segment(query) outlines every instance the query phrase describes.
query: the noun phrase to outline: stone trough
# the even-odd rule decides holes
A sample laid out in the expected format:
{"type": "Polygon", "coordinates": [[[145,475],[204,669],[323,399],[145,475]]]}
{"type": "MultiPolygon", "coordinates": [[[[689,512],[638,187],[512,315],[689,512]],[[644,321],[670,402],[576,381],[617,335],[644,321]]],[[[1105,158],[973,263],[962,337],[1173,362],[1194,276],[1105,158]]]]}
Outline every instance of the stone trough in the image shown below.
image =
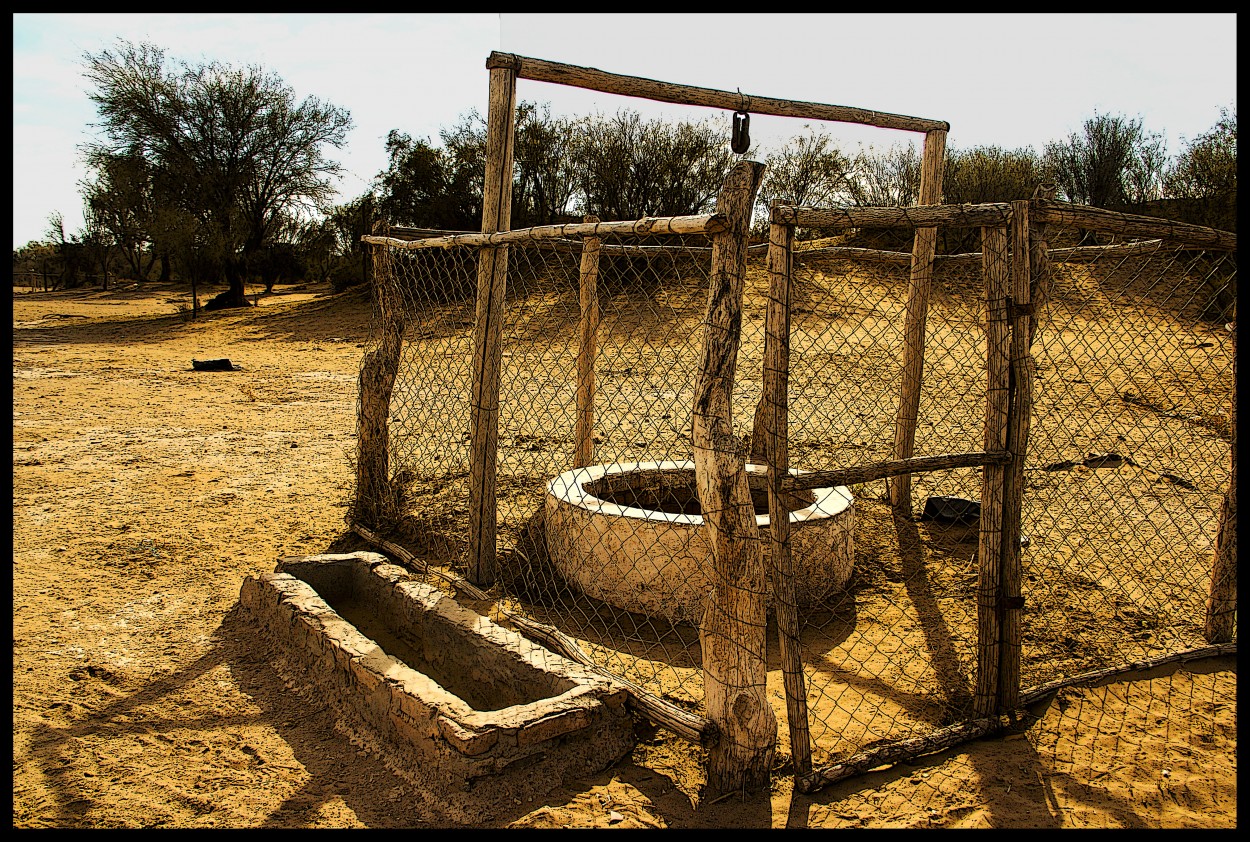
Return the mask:
{"type": "Polygon", "coordinates": [[[347,732],[370,739],[396,772],[426,792],[451,821],[479,820],[519,799],[537,798],[568,776],[600,772],[633,750],[633,723],[626,709],[624,687],[546,649],[472,611],[377,553],[358,552],[282,559],[275,572],[245,579],[239,596],[242,609],[276,645],[281,669],[305,690],[334,705],[347,732]]]}
{"type": "MultiPolygon", "coordinates": [[[[696,487],[693,461],[599,464],[562,473],[548,483],[544,513],[548,555],[561,575],[585,594],[623,609],[680,623],[699,624],[710,587],[711,550],[706,537],[696,487]]],[[[854,506],[850,489],[839,485],[784,495],[791,526],[791,553],[798,605],[811,606],[844,587],[853,569],[854,506]]],[[[765,561],[770,551],[770,522],[765,488],[766,466],[746,465],[765,561]]]]}

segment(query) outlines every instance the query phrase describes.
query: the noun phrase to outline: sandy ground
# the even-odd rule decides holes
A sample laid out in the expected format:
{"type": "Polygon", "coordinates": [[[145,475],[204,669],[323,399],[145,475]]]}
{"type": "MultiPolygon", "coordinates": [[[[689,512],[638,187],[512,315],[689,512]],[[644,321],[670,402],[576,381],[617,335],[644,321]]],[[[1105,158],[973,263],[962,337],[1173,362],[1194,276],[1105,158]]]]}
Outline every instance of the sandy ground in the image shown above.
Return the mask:
{"type": "MultiPolygon", "coordinates": [[[[366,342],[370,307],[361,293],[331,294],[325,287],[280,287],[254,308],[187,319],[185,290],[150,284],[104,291],[13,294],[14,500],[13,611],[13,813],[15,828],[208,827],[431,827],[430,811],[369,745],[355,744],[335,729],[336,713],[290,692],[254,631],[237,617],[242,578],[271,570],[277,557],[352,548],[343,518],[351,481],[357,372],[366,342]],[[191,360],[225,357],[241,369],[233,372],[193,372],[191,360]]],[[[701,796],[701,757],[686,742],[640,722],[634,754],[601,774],[554,784],[544,800],[507,806],[497,827],[1170,827],[1236,827],[1236,664],[1228,659],[1096,687],[1067,689],[1037,710],[1038,720],[1022,733],[970,743],[802,795],[780,768],[768,793],[708,802],[701,796]]]]}

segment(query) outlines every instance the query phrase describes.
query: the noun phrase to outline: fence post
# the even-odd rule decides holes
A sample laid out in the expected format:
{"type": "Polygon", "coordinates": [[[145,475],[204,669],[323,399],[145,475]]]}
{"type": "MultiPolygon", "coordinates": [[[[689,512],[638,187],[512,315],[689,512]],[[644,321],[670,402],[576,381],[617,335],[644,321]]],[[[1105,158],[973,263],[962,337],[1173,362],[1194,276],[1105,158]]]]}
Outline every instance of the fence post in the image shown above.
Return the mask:
{"type": "MultiPolygon", "coordinates": [[[[916,228],[914,237],[904,337],[902,380],[895,432],[894,459],[910,458],[913,454],[923,372],[926,320],[937,234],[937,228],[916,228]]],[[[918,205],[928,205],[940,203],[947,130],[936,129],[926,132],[922,155],[918,205]]],[[[889,499],[894,508],[911,512],[911,475],[905,474],[888,480],[889,499]]]]}
{"type": "MultiPolygon", "coordinates": [[[[1035,221],[1034,215],[1030,214],[1029,228],[1030,290],[1031,313],[1029,321],[1029,347],[1031,348],[1035,338],[1041,312],[1049,298],[1051,281],[1049,249],[1046,225],[1035,221]]],[[[1041,185],[1034,191],[1034,198],[1053,201],[1056,191],[1055,185],[1041,185]]]]}
{"type": "Polygon", "coordinates": [[[799,626],[790,543],[790,509],[785,504],[786,495],[782,490],[782,480],[788,476],[788,381],[792,253],[794,229],[792,225],[772,224],[769,233],[768,266],[770,285],[766,324],[763,388],[767,442],[765,451],[767,470],[771,547],[769,566],[787,706],[787,719],[795,781],[804,780],[811,772],[810,729],[799,637],[799,626]]]}
{"type": "MultiPolygon", "coordinates": [[[[594,453],[593,430],[594,425],[595,363],[599,311],[597,283],[601,239],[597,237],[584,237],[582,247],[579,278],[580,309],[577,394],[577,409],[575,439],[574,467],[584,467],[593,463],[594,453]]],[[[583,222],[594,223],[601,221],[595,216],[586,216],[583,222]]]]}
{"type": "MultiPolygon", "coordinates": [[[[476,585],[487,587],[494,583],[496,562],[496,458],[499,414],[499,387],[502,352],[502,326],[508,256],[507,247],[483,247],[479,253],[473,358],[473,382],[470,411],[470,518],[468,577],[476,585]]],[[[519,61],[515,57],[493,53],[486,63],[490,71],[489,99],[486,144],[486,170],[483,188],[482,231],[486,234],[509,230],[512,181],[516,80],[519,61]]]]}
{"type": "MultiPolygon", "coordinates": [[[[389,417],[391,396],[399,367],[405,321],[401,299],[396,293],[390,253],[387,248],[364,244],[364,250],[372,256],[374,282],[372,286],[380,334],[379,346],[365,355],[359,377],[358,431],[355,501],[353,507],[353,520],[366,522],[375,527],[395,514],[389,475],[389,417]]],[[[385,235],[387,226],[380,220],[374,223],[372,234],[385,235]]]]}
{"type": "Polygon", "coordinates": [[[1237,430],[1236,405],[1237,385],[1235,324],[1233,342],[1233,384],[1230,396],[1230,419],[1231,440],[1230,447],[1231,469],[1228,486],[1221,505],[1218,530],[1213,559],[1213,564],[1204,632],[1207,642],[1211,644],[1231,642],[1235,625],[1237,601],[1237,528],[1236,497],[1237,475],[1237,430]]]}
{"type": "MultiPolygon", "coordinates": [[[[981,512],[978,548],[977,620],[978,624],[975,702],[975,714],[979,717],[989,716],[996,712],[1000,663],[1001,618],[998,610],[1001,577],[1004,486],[1007,465],[984,465],[981,498],[981,512]]],[[[1007,228],[981,228],[983,276],[986,298],[987,393],[984,432],[984,451],[991,452],[1007,450],[1010,395],[1010,330],[1008,320],[1009,278],[1008,237],[1007,228]]]]}
{"type": "Polygon", "coordinates": [[[1030,228],[1028,200],[1012,201],[1012,295],[1007,309],[1011,324],[1011,357],[1010,370],[1011,398],[1007,432],[1007,447],[1012,459],[1006,467],[1004,487],[1000,605],[1003,626],[998,695],[1000,710],[1010,710],[1018,707],[1020,684],[1021,629],[1020,615],[1024,605],[1021,590],[1021,513],[1033,397],[1033,363],[1030,347],[1032,332],[1030,228]]]}
{"type": "Polygon", "coordinates": [[[765,166],[755,161],[740,161],[729,173],[717,201],[717,212],[728,217],[728,230],[714,237],[701,369],[695,391],[692,428],[697,489],[712,557],[712,586],[699,630],[708,717],[717,727],[721,738],[709,750],[707,786],[711,795],[768,788],[777,734],[777,722],[766,693],[766,585],[759,534],[746,473],[743,443],[733,434],[731,418],[732,395],[740,337],[748,235],[752,208],[765,166]]]}

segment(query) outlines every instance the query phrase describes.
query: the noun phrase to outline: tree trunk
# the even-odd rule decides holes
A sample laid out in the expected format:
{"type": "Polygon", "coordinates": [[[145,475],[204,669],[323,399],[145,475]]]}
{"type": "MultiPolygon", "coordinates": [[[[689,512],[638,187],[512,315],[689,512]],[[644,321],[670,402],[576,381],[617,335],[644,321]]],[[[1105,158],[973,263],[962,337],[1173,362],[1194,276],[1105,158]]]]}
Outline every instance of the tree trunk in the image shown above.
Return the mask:
{"type": "Polygon", "coordinates": [[[712,555],[712,588],[699,630],[708,717],[717,725],[721,737],[709,751],[707,787],[711,797],[730,792],[767,790],[777,736],[777,719],[766,694],[766,580],[759,535],[746,474],[744,447],[733,432],[730,410],[740,335],[748,232],[752,208],[765,166],[756,162],[742,161],[729,173],[716,208],[729,219],[729,231],[715,236],[701,371],[695,394],[692,428],[698,492],[712,555]]]}

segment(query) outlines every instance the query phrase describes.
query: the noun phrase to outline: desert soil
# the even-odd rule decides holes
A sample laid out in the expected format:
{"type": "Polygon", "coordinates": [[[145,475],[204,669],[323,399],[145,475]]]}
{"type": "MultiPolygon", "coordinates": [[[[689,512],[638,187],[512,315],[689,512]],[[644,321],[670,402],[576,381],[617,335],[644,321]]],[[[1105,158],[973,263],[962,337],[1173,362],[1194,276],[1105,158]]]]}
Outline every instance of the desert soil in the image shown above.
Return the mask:
{"type": "MultiPolygon", "coordinates": [[[[354,442],[357,373],[369,333],[370,303],[359,290],[336,294],[321,285],[279,287],[255,307],[188,318],[184,288],[148,284],[101,290],[13,293],[13,823],[16,828],[184,828],[429,827],[431,811],[371,746],[350,741],[335,728],[337,713],[293,693],[274,669],[270,652],[236,610],[243,578],[272,570],[278,557],[358,548],[345,524],[354,442]],[[193,371],[192,360],[230,358],[236,371],[193,371]]],[[[1066,689],[1040,708],[1028,730],[965,744],[801,795],[780,767],[769,792],[714,800],[703,798],[701,756],[683,740],[641,722],[635,752],[601,774],[554,783],[544,799],[506,806],[496,827],[829,827],[1169,827],[1236,827],[1236,668],[1232,658],[1092,687],[1066,689]]]]}

